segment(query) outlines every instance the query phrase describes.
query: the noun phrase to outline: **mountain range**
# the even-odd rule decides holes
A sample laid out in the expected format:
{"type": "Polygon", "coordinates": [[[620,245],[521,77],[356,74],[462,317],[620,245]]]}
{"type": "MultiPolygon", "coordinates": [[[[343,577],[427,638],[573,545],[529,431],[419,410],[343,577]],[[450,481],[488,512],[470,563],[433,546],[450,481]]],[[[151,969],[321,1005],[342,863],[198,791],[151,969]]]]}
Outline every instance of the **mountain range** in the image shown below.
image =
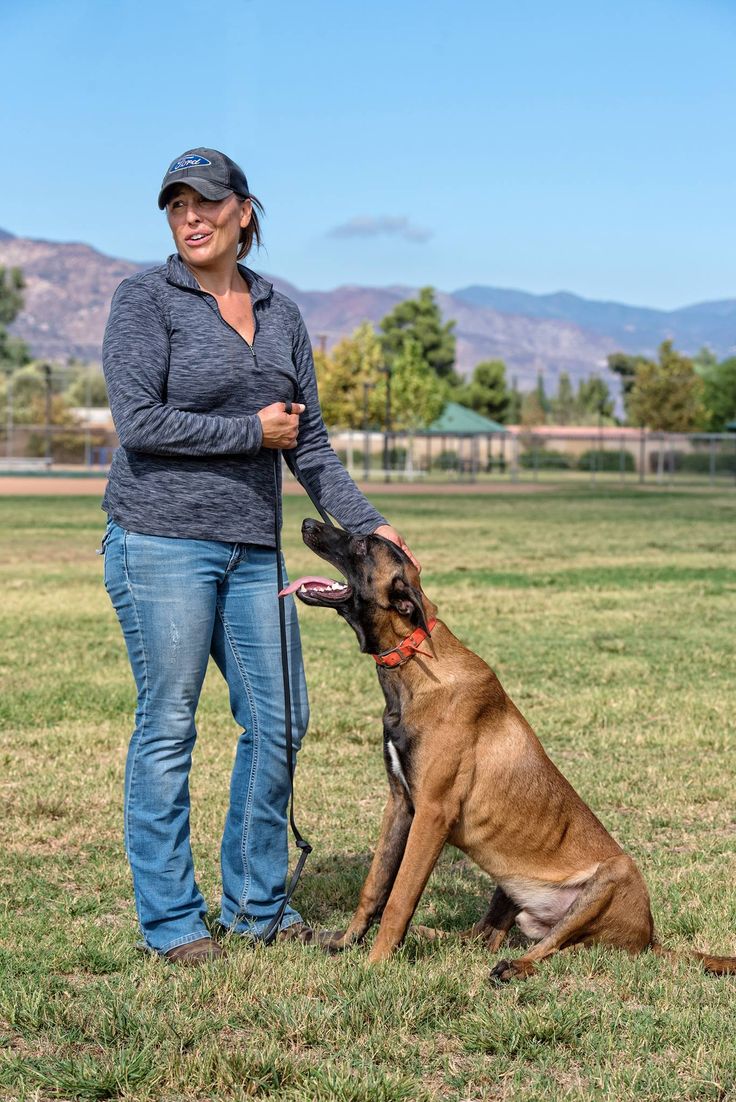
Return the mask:
{"type": "MultiPolygon", "coordinates": [[[[736,354],[736,299],[707,302],[670,311],[586,299],[568,292],[540,295],[473,284],[450,293],[437,291],[437,299],[445,319],[454,319],[457,342],[457,367],[466,376],[481,359],[502,358],[521,389],[530,388],[542,370],[549,390],[555,390],[557,374],[566,370],[575,381],[597,372],[606,377],[613,390],[618,391],[618,377],[608,372],[605,355],[616,350],[651,355],[663,339],[671,338],[679,350],[692,354],[707,343],[719,358],[736,354]]],[[[11,328],[14,334],[28,343],[35,357],[64,361],[71,356],[94,361],[100,360],[102,336],[112,294],[121,280],[152,265],[110,257],[88,245],[22,238],[0,229],[0,266],[22,268],[26,280],[25,307],[11,328]]],[[[347,285],[328,291],[305,291],[280,278],[269,276],[277,288],[291,297],[301,309],[313,342],[331,346],[365,320],[376,323],[398,303],[418,290],[408,286],[367,287],[347,285]]]]}

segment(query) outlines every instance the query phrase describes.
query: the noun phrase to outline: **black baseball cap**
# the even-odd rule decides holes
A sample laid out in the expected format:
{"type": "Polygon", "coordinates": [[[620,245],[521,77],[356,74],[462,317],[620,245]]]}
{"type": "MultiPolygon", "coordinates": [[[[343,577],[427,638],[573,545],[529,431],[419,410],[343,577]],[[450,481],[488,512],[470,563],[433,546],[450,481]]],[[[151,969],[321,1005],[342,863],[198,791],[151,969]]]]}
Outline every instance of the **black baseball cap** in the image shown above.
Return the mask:
{"type": "Polygon", "coordinates": [[[242,169],[226,155],[216,150],[203,147],[198,147],[187,151],[172,162],[164,177],[158,197],[158,208],[163,210],[168,200],[169,191],[174,185],[185,184],[193,188],[206,198],[216,200],[224,198],[233,192],[244,198],[249,196],[248,184],[242,169]]]}

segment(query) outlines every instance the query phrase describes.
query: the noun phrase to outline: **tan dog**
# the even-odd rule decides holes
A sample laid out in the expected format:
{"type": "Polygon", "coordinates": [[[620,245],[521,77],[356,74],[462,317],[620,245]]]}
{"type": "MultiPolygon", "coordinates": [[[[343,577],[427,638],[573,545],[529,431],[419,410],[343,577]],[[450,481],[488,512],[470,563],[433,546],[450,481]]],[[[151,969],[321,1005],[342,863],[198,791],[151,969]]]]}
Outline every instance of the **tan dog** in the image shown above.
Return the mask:
{"type": "MultiPolygon", "coordinates": [[[[373,922],[381,921],[369,960],[383,961],[402,941],[431,872],[447,841],[471,857],[498,884],[486,914],[467,934],[483,939],[491,951],[497,951],[514,923],[536,944],[515,961],[499,961],[491,974],[498,982],[531,975],[537,962],[570,945],[600,943],[636,953],[648,948],[664,953],[656,941],[646,885],[638,869],[547,756],[537,737],[485,662],[466,648],[435,615],[436,608],[421,591],[418,572],[396,545],[378,536],[358,537],[315,521],[303,522],[304,543],[343,572],[348,584],[331,583],[329,579],[306,579],[290,586],[305,603],[332,607],[354,627],[362,649],[377,658],[379,680],[385,697],[384,752],[390,789],[377,848],[353,918],[345,932],[329,938],[329,947],[338,950],[363,939],[373,922]]],[[[736,958],[694,954],[711,973],[736,973],[736,958]]]]}

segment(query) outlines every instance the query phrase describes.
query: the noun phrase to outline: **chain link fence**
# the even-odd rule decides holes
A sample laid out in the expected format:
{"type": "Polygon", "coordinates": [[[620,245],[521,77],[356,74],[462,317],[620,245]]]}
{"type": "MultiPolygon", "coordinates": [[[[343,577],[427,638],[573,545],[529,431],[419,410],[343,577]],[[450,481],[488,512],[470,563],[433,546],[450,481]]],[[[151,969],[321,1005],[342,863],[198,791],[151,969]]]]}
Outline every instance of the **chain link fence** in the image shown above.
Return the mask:
{"type": "MultiPolygon", "coordinates": [[[[668,485],[736,486],[736,434],[679,434],[607,427],[600,429],[546,427],[471,435],[427,432],[395,433],[332,430],[331,443],[354,479],[369,482],[447,482],[464,484],[488,481],[577,482],[618,485],[649,483],[668,485]]],[[[100,414],[77,425],[35,424],[0,427],[0,472],[51,472],[63,470],[104,474],[119,443],[109,418],[100,414]]]]}
{"type": "Polygon", "coordinates": [[[624,428],[585,429],[551,427],[473,435],[425,433],[400,433],[332,432],[332,445],[352,475],[366,481],[434,481],[468,483],[483,481],[543,481],[627,484],[652,482],[666,484],[736,485],[736,434],[674,434],[624,428]]]}

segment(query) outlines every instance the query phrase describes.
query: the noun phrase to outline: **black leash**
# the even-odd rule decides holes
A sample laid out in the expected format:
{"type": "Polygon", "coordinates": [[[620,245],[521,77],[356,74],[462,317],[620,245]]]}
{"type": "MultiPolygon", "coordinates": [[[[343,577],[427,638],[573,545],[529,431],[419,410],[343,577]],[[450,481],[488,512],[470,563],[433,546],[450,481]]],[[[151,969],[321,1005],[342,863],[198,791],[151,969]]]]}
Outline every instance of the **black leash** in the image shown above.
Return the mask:
{"type": "MultiPolygon", "coordinates": [[[[295,822],[294,809],[294,769],[290,679],[288,660],[288,644],[286,630],[286,613],[284,599],[278,598],[285,720],[286,749],[290,791],[289,817],[291,829],[299,854],[298,862],[291,877],[283,900],[278,912],[263,935],[265,945],[271,944],[278,934],[282,917],[297,885],[312,847],[302,836],[295,822]]],[[[279,467],[282,452],[274,449],[274,480],[276,497],[275,520],[275,535],[278,594],[285,588],[281,560],[281,539],[282,505],[279,483],[279,467]]],[[[295,475],[326,524],[335,525],[321,505],[298,467],[296,460],[292,458],[293,470],[295,475]]],[[[291,413],[291,402],[285,404],[285,413],[291,413]]]]}

